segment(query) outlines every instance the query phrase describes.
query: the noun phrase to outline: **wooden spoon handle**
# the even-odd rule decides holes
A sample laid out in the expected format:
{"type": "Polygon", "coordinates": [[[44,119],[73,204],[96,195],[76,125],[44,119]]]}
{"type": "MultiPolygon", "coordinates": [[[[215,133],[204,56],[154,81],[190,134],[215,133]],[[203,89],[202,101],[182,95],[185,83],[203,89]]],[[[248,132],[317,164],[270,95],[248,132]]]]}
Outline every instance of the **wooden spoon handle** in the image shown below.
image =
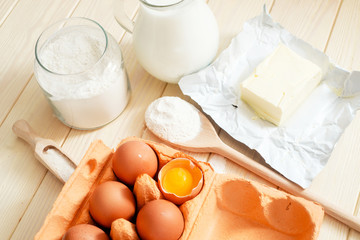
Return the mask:
{"type": "Polygon", "coordinates": [[[296,196],[299,196],[312,201],[317,202],[322,205],[326,213],[334,218],[350,227],[359,232],[360,232],[360,218],[359,218],[347,213],[344,210],[333,204],[325,198],[321,196],[309,192],[301,188],[301,187],[275,172],[261,164],[256,162],[245,155],[235,150],[224,143],[217,147],[212,151],[223,156],[231,160],[250,171],[281,188],[286,191],[296,196]]]}
{"type": "Polygon", "coordinates": [[[33,149],[35,149],[36,143],[40,140],[42,140],[42,138],[36,134],[27,121],[20,119],[22,120],[17,120],[13,125],[12,129],[15,134],[19,137],[26,141],[33,149]]]}

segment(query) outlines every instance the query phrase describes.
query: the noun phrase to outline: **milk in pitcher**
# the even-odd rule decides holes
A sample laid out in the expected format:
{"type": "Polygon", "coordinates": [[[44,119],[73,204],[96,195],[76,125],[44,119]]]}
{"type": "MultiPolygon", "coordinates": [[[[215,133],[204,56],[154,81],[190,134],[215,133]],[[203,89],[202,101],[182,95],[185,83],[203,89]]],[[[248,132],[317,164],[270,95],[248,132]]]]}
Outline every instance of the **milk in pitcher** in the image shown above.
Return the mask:
{"type": "Polygon", "coordinates": [[[219,41],[219,36],[217,23],[211,10],[203,0],[149,0],[145,2],[141,0],[138,17],[135,24],[133,32],[133,42],[136,56],[139,62],[147,71],[158,79],[172,83],[177,83],[182,76],[192,73],[206,66],[213,60],[216,55],[219,41]]]}

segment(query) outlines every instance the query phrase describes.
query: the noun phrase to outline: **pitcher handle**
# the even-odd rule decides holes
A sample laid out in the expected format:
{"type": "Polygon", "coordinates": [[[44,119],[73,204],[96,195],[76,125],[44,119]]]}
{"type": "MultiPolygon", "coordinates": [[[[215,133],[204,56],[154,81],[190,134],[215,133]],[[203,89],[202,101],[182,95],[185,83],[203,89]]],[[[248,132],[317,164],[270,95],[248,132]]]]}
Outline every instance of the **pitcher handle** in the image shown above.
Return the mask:
{"type": "Polygon", "coordinates": [[[124,4],[124,0],[114,0],[114,14],[115,18],[119,25],[127,31],[127,32],[132,33],[134,28],[134,23],[125,12],[124,4]]]}

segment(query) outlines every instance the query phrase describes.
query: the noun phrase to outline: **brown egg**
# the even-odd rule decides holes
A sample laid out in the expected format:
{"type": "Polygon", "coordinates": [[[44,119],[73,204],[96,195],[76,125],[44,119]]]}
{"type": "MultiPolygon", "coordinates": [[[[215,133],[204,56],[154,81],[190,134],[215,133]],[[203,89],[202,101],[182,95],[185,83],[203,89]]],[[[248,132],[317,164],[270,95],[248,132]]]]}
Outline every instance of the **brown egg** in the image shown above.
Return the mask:
{"type": "Polygon", "coordinates": [[[109,238],[103,230],[93,225],[87,224],[78,224],[68,229],[66,233],[64,235],[62,239],[63,240],[109,240],[109,238]]]}
{"type": "Polygon", "coordinates": [[[184,229],[184,219],[182,214],[180,210],[176,205],[169,201],[165,200],[159,199],[147,203],[139,212],[137,216],[136,225],[137,230],[139,235],[141,239],[146,240],[175,240],[180,238],[184,229]]]}
{"type": "Polygon", "coordinates": [[[133,186],[138,175],[145,173],[152,177],[156,174],[158,166],[157,156],[151,147],[145,143],[140,141],[128,141],[119,146],[113,156],[112,163],[113,170],[116,176],[124,183],[133,186]]]}
{"type": "Polygon", "coordinates": [[[134,196],[128,187],[122,183],[115,181],[107,181],[97,186],[94,191],[90,198],[90,203],[89,207],[91,216],[93,217],[96,222],[105,227],[110,228],[112,222],[119,218],[123,218],[129,220],[134,216],[136,208],[135,205],[135,200],[134,196]]]}

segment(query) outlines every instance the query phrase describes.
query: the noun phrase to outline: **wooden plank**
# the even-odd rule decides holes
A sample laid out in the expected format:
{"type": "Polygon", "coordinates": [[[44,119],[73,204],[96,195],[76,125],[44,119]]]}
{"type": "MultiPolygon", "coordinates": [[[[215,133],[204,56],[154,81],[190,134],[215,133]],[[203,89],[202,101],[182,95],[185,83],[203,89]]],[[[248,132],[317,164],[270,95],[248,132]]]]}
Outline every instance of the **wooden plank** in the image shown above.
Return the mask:
{"type": "MultiPolygon", "coordinates": [[[[6,129],[10,131],[13,121],[8,121],[9,118],[18,117],[22,115],[27,118],[36,131],[40,130],[42,136],[53,139],[57,139],[61,143],[67,138],[63,147],[76,162],[79,162],[92,141],[96,139],[101,139],[110,146],[114,146],[124,137],[130,135],[134,135],[134,130],[128,126],[135,125],[138,132],[139,137],[144,128],[143,123],[137,124],[133,124],[135,119],[143,119],[139,114],[137,105],[142,104],[142,101],[148,101],[145,93],[138,93],[138,91],[143,91],[158,92],[153,89],[159,87],[158,81],[154,84],[144,78],[143,83],[139,84],[132,80],[133,96],[144,96],[144,98],[132,98],[124,113],[115,121],[103,128],[92,131],[86,131],[72,130],[68,136],[70,129],[62,124],[53,115],[47,103],[41,94],[32,95],[31,92],[39,92],[40,88],[37,86],[35,78],[33,77],[18,101],[10,113],[4,124],[6,129]],[[27,97],[31,94],[34,98],[35,104],[49,110],[40,114],[41,118],[34,118],[28,117],[32,115],[37,111],[33,109],[24,109],[20,106],[27,107],[26,102],[30,101],[27,97]],[[40,126],[43,126],[44,130],[58,129],[61,134],[56,136],[49,134],[44,134],[40,126]],[[128,135],[117,135],[116,132],[123,132],[128,135]],[[153,85],[150,89],[147,85],[153,85]],[[124,129],[129,129],[128,133],[124,129]],[[26,103],[20,105],[24,101],[26,103]]],[[[46,176],[41,183],[39,188],[35,194],[11,239],[23,239],[23,233],[26,232],[28,238],[32,238],[39,229],[57,196],[61,189],[61,183],[56,179],[54,179],[51,173],[47,172],[46,176]],[[49,187],[53,185],[57,186],[50,190],[49,187]],[[38,221],[33,221],[35,215],[38,221]],[[40,208],[43,204],[45,208],[40,208]]],[[[111,1],[93,0],[91,1],[81,1],[75,10],[72,16],[81,16],[90,18],[97,21],[120,42],[125,33],[116,22],[112,14],[113,5],[111,1]]],[[[135,61],[132,51],[123,51],[125,61],[135,61]]],[[[134,1],[127,6],[127,11],[135,15],[137,3],[134,1]]],[[[41,171],[42,179],[47,171],[43,166],[39,165],[40,170],[28,171],[32,175],[41,171]]],[[[130,37],[128,36],[125,41],[122,41],[122,49],[126,47],[130,48],[130,37]]],[[[20,219],[19,215],[11,216],[18,221],[20,219]]],[[[129,65],[137,68],[136,62],[129,65]]],[[[33,195],[36,189],[32,189],[33,195]]]]}
{"type": "MultiPolygon", "coordinates": [[[[350,230],[350,232],[348,236],[348,240],[359,240],[360,238],[360,232],[354,231],[355,230],[350,230]]],[[[360,216],[360,192],[358,195],[358,200],[354,211],[354,215],[356,216],[360,216]]]]}
{"type": "MultiPolygon", "coordinates": [[[[271,9],[270,13],[274,19],[295,35],[303,39],[319,49],[324,50],[332,30],[341,1],[311,1],[307,0],[303,1],[291,1],[277,0],[271,9]]],[[[337,239],[345,239],[347,236],[347,228],[343,225],[332,219],[326,217],[324,224],[324,229],[328,229],[330,231],[322,231],[318,239],[328,239],[328,233],[335,235],[337,234],[337,239]]],[[[263,182],[265,181],[252,174],[229,161],[225,161],[217,156],[215,161],[214,157],[210,157],[210,162],[217,162],[222,161],[221,166],[228,172],[235,173],[246,178],[263,182]]],[[[247,148],[247,147],[235,142],[229,135],[221,131],[220,136],[224,142],[238,150],[239,150],[250,156],[252,156],[258,161],[262,161],[261,156],[247,148]]],[[[319,191],[322,189],[314,189],[314,191],[319,191]]],[[[233,9],[237,9],[234,5],[233,9]]]]}
{"type": "Polygon", "coordinates": [[[23,216],[16,229],[10,239],[17,240],[32,239],[35,234],[40,228],[42,225],[44,220],[43,216],[38,211],[44,211],[48,212],[51,210],[53,203],[56,199],[58,194],[62,189],[63,185],[56,177],[51,174],[47,174],[44,179],[37,192],[40,192],[44,194],[36,194],[32,200],[31,204],[23,216]]]}
{"type": "Polygon", "coordinates": [[[275,21],[279,22],[281,25],[293,34],[308,42],[313,46],[321,51],[325,50],[326,43],[335,21],[337,12],[341,3],[341,0],[331,1],[321,1],[323,0],[315,1],[304,0],[294,1],[289,1],[279,0],[281,1],[276,1],[271,13],[275,21]]]}
{"type": "MultiPolygon", "coordinates": [[[[359,145],[360,139],[360,113],[358,112],[355,118],[339,140],[325,168],[313,183],[311,190],[318,190],[325,196],[339,206],[340,206],[350,213],[359,216],[359,209],[360,201],[359,197],[360,191],[360,163],[359,159],[360,151],[359,145]]],[[[360,70],[360,27],[360,1],[344,0],[342,4],[330,38],[326,50],[326,54],[336,62],[340,66],[349,70],[360,70]]],[[[360,233],[351,230],[347,239],[360,239],[360,233]]],[[[328,239],[332,238],[336,231],[336,227],[324,234],[324,239],[328,239]]]]}
{"type": "Polygon", "coordinates": [[[254,1],[242,0],[227,0],[225,5],[223,1],[209,0],[209,5],[213,12],[217,20],[219,28],[220,36],[219,53],[223,50],[229,45],[231,40],[235,35],[241,31],[244,22],[251,18],[255,17],[261,13],[264,5],[266,5],[267,9],[271,9],[275,1],[273,0],[258,0],[254,1]]]}
{"type": "Polygon", "coordinates": [[[1,190],[0,201],[0,214],[5,220],[0,226],[0,231],[4,240],[10,237],[16,226],[45,175],[46,170],[33,156],[32,150],[22,141],[16,138],[11,129],[12,125],[17,119],[22,118],[29,120],[42,136],[51,138],[60,144],[68,132],[68,128],[56,121],[40,89],[35,81],[28,82],[32,74],[33,64],[34,46],[36,39],[48,22],[57,19],[66,17],[76,5],[76,1],[50,1],[41,0],[37,1],[21,0],[16,6],[0,29],[0,47],[2,51],[2,57],[0,61],[0,113],[0,123],[0,152],[2,152],[0,174],[1,190]],[[15,111],[7,114],[17,100],[15,111]],[[22,92],[26,84],[29,90],[22,92]],[[18,98],[19,93],[24,93],[18,98]]]}
{"type": "Polygon", "coordinates": [[[2,50],[0,61],[0,126],[28,82],[33,71],[34,51],[35,43],[38,37],[48,24],[50,22],[56,19],[65,18],[77,4],[77,1],[51,1],[41,0],[37,1],[25,0],[21,0],[17,5],[0,28],[0,47],[2,50]]]}
{"type": "Polygon", "coordinates": [[[12,0],[2,0],[4,1],[0,1],[0,27],[6,19],[14,8],[18,2],[19,0],[14,1],[12,0]]]}
{"type": "Polygon", "coordinates": [[[6,240],[10,236],[19,220],[22,216],[33,196],[37,190],[47,171],[40,162],[34,158],[33,151],[25,142],[18,138],[13,134],[11,129],[14,122],[20,118],[27,119],[39,133],[42,136],[53,139],[60,144],[68,132],[68,128],[59,122],[52,114],[51,110],[34,80],[28,86],[32,88],[24,92],[14,108],[15,112],[11,112],[3,124],[0,128],[0,152],[2,152],[0,174],[1,190],[0,201],[0,212],[5,220],[0,226],[0,231],[6,240]]]}
{"type": "MultiPolygon", "coordinates": [[[[144,128],[143,117],[144,111],[150,102],[163,94],[177,95],[181,96],[181,92],[176,85],[168,85],[157,80],[147,74],[136,61],[131,45],[131,37],[127,33],[121,44],[125,58],[125,64],[128,70],[133,90],[133,96],[125,112],[115,121],[107,126],[95,131],[79,131],[73,130],[63,145],[75,159],[79,160],[93,139],[103,139],[107,145],[114,147],[124,137],[131,135],[141,136],[144,128]]],[[[0,128],[0,151],[5,154],[5,166],[11,173],[18,172],[16,184],[24,185],[24,179],[28,180],[28,176],[37,178],[34,173],[44,176],[45,172],[44,168],[36,163],[26,145],[17,140],[12,134],[10,130],[12,123],[19,117],[26,117],[36,130],[40,130],[41,135],[54,139],[60,143],[64,140],[68,130],[52,116],[51,111],[41,94],[33,78],[28,85],[4,123],[0,128]],[[20,166],[21,160],[33,162],[28,165],[20,166]],[[36,107],[42,107],[38,115],[38,114],[36,107]],[[14,157],[15,148],[19,155],[14,157]],[[19,176],[24,172],[26,176],[19,176]],[[29,104],[34,99],[35,103],[29,104]],[[15,160],[14,164],[9,162],[15,160]],[[23,170],[28,167],[27,172],[23,170]]],[[[279,22],[289,24],[289,30],[320,48],[326,45],[327,37],[322,35],[332,27],[322,26],[327,22],[311,15],[316,14],[310,9],[315,6],[309,1],[298,3],[306,6],[300,9],[286,5],[286,1],[277,1],[274,7],[278,14],[273,17],[278,18],[282,15],[288,15],[279,22]],[[315,28],[311,23],[314,19],[321,24],[315,28]],[[311,31],[322,29],[314,32],[315,36],[307,32],[307,28],[311,31]],[[309,19],[300,19],[305,14],[309,15],[309,19]],[[299,29],[291,28],[298,25],[299,29]],[[322,44],[325,38],[325,45],[322,44]]],[[[24,239],[24,231],[28,233],[27,238],[34,235],[40,225],[34,222],[34,216],[41,224],[50,206],[56,197],[59,190],[56,181],[48,172],[40,187],[14,234],[12,239],[24,239]],[[53,186],[57,186],[52,192],[48,190],[53,186]],[[46,206],[44,210],[39,211],[41,205],[46,206]],[[49,195],[50,199],[46,200],[49,195]]],[[[252,6],[252,1],[229,1],[229,5],[220,2],[210,1],[210,5],[218,18],[222,20],[224,25],[219,24],[224,38],[222,42],[221,49],[225,48],[232,37],[242,27],[242,22],[238,25],[237,21],[232,20],[236,18],[243,18],[243,22],[249,17],[260,13],[263,2],[255,2],[256,8],[248,7],[247,3],[252,6]],[[220,10],[230,6],[234,13],[226,15],[226,11],[220,10]],[[225,30],[227,26],[230,30],[225,30]],[[229,20],[225,21],[226,16],[229,20]]],[[[82,1],[76,9],[75,15],[86,16],[97,19],[110,32],[117,36],[121,36],[121,31],[112,20],[106,20],[113,16],[109,1],[82,1]],[[108,6],[103,9],[103,5],[108,6]]],[[[321,232],[320,239],[342,239],[346,228],[330,217],[323,226],[321,232]]],[[[16,200],[10,207],[20,207],[23,211],[28,202],[26,198],[24,202],[15,194],[7,195],[16,200]]],[[[318,7],[330,5],[334,7],[333,2],[320,1],[314,11],[318,10],[326,17],[330,18],[332,10],[324,11],[318,7]]],[[[236,166],[226,166],[226,171],[233,171],[238,174],[243,174],[248,178],[253,177],[248,172],[240,169],[236,166]]],[[[233,139],[221,132],[222,140],[234,145],[233,139]]],[[[2,171],[0,175],[6,181],[12,181],[13,177],[2,171]]],[[[19,220],[19,216],[16,212],[9,217],[19,220]]],[[[7,192],[14,185],[4,184],[7,192]]],[[[9,201],[0,196],[0,203],[9,201]]],[[[0,213],[8,206],[2,206],[0,213]]],[[[149,137],[145,131],[143,136],[149,137]]],[[[13,226],[13,222],[6,226],[13,226]]],[[[4,218],[8,219],[9,213],[4,218]]],[[[37,190],[33,187],[32,192],[37,190]]],[[[32,182],[30,186],[35,186],[32,182]]]]}
{"type": "Polygon", "coordinates": [[[333,30],[326,50],[326,54],[342,67],[349,70],[360,70],[360,32],[359,28],[360,24],[360,2],[352,0],[344,0],[342,4],[333,30]]]}

